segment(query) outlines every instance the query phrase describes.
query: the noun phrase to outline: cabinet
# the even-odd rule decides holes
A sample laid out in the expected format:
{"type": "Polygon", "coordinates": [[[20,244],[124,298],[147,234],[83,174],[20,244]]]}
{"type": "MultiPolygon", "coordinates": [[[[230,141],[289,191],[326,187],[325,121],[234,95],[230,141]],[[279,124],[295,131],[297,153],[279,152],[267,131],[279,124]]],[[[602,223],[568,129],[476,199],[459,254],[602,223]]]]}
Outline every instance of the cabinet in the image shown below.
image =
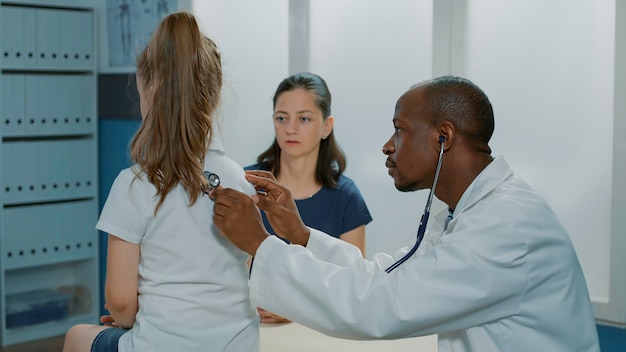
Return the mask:
{"type": "Polygon", "coordinates": [[[76,323],[98,323],[99,305],[98,234],[94,227],[98,216],[97,183],[97,76],[94,50],[95,12],[91,1],[72,0],[0,1],[0,290],[1,346],[63,334],[76,323]]]}

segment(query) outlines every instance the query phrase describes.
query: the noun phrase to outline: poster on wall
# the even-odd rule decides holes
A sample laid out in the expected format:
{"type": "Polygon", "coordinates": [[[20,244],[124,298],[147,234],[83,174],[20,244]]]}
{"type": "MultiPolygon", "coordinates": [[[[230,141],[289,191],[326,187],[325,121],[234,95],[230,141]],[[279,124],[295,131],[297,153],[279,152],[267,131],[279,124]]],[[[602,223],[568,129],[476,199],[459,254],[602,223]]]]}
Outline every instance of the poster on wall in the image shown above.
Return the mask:
{"type": "Polygon", "coordinates": [[[108,42],[108,68],[127,68],[134,70],[136,57],[143,49],[151,37],[158,24],[164,17],[178,9],[178,0],[106,0],[106,27],[108,42]]]}

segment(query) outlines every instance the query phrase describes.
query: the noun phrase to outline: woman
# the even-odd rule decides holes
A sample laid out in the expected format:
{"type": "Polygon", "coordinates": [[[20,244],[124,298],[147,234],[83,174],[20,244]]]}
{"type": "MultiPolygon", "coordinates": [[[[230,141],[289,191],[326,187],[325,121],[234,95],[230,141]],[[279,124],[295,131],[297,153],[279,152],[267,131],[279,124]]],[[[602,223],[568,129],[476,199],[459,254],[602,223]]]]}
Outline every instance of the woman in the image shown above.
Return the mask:
{"type": "MultiPolygon", "coordinates": [[[[326,83],[320,76],[306,72],[293,75],[283,80],[278,86],[273,98],[275,139],[270,147],[258,156],[256,164],[245,168],[249,170],[261,169],[271,171],[279,182],[290,189],[302,218],[305,224],[355,245],[365,254],[365,227],[372,219],[365,202],[354,182],[343,174],[346,166],[346,159],[335,140],[333,132],[334,118],[331,114],[331,95],[326,83]]],[[[262,322],[283,322],[287,320],[259,309],[262,322]]],[[[261,215],[269,233],[276,234],[264,214],[261,215]]]]}
{"type": "Polygon", "coordinates": [[[120,173],[113,185],[96,227],[109,234],[105,296],[107,307],[116,326],[77,325],[67,332],[64,351],[129,351],[206,351],[259,351],[258,321],[255,310],[248,302],[246,254],[235,248],[214,229],[211,216],[213,203],[205,194],[208,187],[202,171],[208,171],[219,175],[223,184],[253,194],[253,190],[245,180],[243,170],[225,155],[219,142],[213,136],[213,114],[220,100],[222,77],[221,58],[215,43],[202,35],[194,16],[183,12],[167,16],[160,24],[147,46],[137,59],[137,85],[143,122],[131,144],[131,157],[136,164],[120,173]]]}

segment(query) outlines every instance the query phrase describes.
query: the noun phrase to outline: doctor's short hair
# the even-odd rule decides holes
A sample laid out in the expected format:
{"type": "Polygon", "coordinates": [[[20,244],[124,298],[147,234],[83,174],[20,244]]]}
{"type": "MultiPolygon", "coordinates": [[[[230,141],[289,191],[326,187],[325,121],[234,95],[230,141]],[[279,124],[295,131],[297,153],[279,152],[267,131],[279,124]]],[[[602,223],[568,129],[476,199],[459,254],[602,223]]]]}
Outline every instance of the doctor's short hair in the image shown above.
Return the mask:
{"type": "Polygon", "coordinates": [[[492,153],[488,145],[494,130],[494,115],[492,106],[486,94],[476,84],[465,78],[453,76],[443,76],[418,84],[424,87],[424,104],[421,109],[431,118],[431,123],[435,126],[444,121],[450,121],[454,126],[456,130],[476,151],[492,153]]]}

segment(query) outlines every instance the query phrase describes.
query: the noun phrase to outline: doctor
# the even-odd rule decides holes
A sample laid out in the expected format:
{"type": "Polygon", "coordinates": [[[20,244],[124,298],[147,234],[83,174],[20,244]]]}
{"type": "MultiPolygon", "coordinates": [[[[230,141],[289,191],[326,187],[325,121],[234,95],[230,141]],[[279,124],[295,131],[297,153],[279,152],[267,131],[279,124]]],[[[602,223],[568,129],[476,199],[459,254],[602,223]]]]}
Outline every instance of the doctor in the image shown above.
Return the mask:
{"type": "MultiPolygon", "coordinates": [[[[332,336],[353,339],[393,339],[438,333],[439,351],[599,351],[595,322],[585,280],[570,238],[545,200],[512,171],[503,156],[493,158],[488,144],[494,128],[492,106],[482,90],[466,79],[446,76],[421,83],[408,90],[397,102],[393,119],[394,133],[383,147],[387,166],[397,189],[403,192],[434,188],[434,194],[449,207],[433,216],[419,248],[412,254],[411,245],[391,255],[378,253],[370,261],[362,258],[357,248],[305,226],[300,219],[291,194],[268,174],[253,171],[246,178],[267,194],[252,197],[231,189],[215,190],[214,222],[234,244],[254,257],[249,283],[251,303],[332,336]],[[289,246],[275,236],[268,236],[255,203],[266,212],[274,230],[294,243],[289,246]],[[407,254],[406,262],[392,266],[407,254]]],[[[429,204],[421,223],[426,226],[429,204]]]]}

